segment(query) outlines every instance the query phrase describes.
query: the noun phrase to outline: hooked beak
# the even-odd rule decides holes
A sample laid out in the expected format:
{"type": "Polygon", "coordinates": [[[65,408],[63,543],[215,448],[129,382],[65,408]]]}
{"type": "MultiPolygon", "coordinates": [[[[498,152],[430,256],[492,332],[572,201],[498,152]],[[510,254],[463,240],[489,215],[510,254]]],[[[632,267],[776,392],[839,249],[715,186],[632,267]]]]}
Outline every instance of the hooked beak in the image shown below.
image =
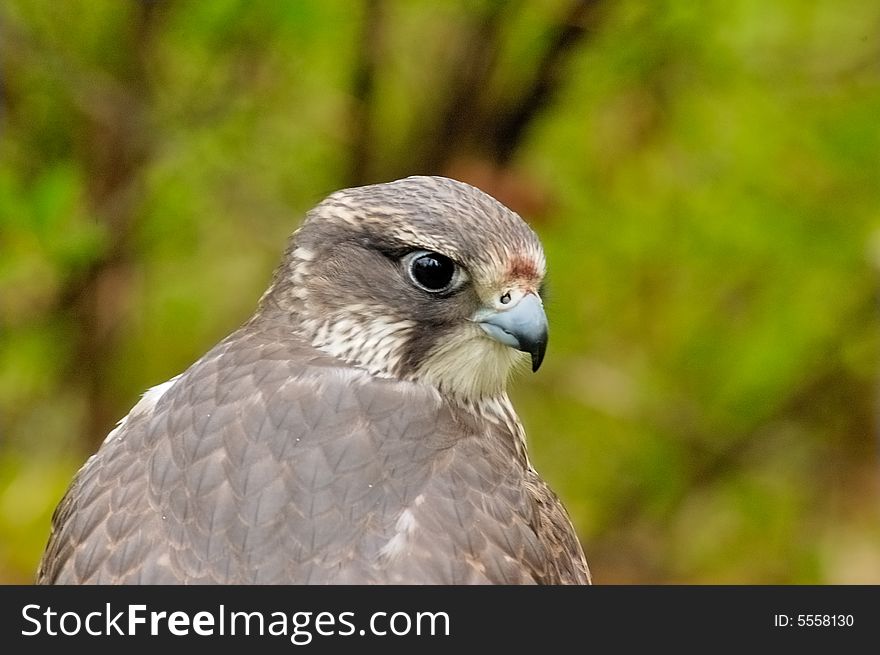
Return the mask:
{"type": "Polygon", "coordinates": [[[548,340],[548,324],[541,300],[535,293],[527,293],[513,306],[499,310],[491,309],[482,309],[473,317],[478,325],[493,339],[505,345],[530,354],[533,372],[538,370],[543,360],[548,340]]]}

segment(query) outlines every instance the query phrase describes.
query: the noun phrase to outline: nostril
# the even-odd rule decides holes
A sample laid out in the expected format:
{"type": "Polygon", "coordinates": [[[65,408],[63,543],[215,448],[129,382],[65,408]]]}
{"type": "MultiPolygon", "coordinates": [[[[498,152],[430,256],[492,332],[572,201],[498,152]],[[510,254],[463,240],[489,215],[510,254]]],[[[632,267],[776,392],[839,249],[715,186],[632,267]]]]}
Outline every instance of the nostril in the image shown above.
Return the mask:
{"type": "Polygon", "coordinates": [[[507,292],[501,296],[500,301],[501,303],[506,305],[507,304],[511,301],[511,296],[509,292],[507,292]]]}

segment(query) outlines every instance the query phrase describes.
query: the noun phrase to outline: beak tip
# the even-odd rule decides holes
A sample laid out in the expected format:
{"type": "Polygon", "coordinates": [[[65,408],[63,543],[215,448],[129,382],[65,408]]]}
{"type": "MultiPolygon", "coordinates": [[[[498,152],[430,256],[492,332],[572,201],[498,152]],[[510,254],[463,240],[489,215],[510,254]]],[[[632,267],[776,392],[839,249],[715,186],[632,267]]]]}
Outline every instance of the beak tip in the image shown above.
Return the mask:
{"type": "Polygon", "coordinates": [[[536,295],[528,294],[512,308],[504,311],[493,311],[478,319],[481,328],[492,338],[505,345],[527,353],[531,356],[532,371],[536,372],[542,364],[547,346],[547,320],[540,300],[536,295]]]}
{"type": "Polygon", "coordinates": [[[541,345],[530,352],[532,365],[532,372],[537,372],[541,365],[543,361],[546,349],[546,337],[541,345]]]}

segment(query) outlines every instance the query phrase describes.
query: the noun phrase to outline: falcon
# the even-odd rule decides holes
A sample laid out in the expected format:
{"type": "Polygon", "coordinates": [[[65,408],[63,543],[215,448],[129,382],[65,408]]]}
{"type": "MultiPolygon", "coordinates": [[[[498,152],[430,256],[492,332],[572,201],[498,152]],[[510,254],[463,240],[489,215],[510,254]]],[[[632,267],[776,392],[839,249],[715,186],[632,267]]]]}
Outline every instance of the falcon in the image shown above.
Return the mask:
{"type": "Polygon", "coordinates": [[[412,177],[392,182],[337,191],[311,210],[292,237],[254,316],[181,374],[147,391],[80,470],[54,513],[50,538],[38,571],[38,582],[49,584],[588,584],[591,576],[566,509],[528,461],[524,430],[505,392],[510,373],[522,364],[537,370],[544,358],[548,331],[540,293],[546,261],[538,237],[519,216],[477,188],[442,177],[412,177]]]}

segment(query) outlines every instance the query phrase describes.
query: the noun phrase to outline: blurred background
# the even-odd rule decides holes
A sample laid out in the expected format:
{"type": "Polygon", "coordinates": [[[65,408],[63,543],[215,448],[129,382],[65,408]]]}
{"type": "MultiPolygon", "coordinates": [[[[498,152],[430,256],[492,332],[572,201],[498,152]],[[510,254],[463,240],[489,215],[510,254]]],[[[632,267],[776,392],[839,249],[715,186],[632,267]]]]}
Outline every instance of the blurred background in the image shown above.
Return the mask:
{"type": "Polygon", "coordinates": [[[30,582],[48,535],[50,515],[77,469],[145,389],[179,373],[251,314],[291,233],[307,210],[334,189],[421,173],[444,174],[480,186],[523,215],[544,240],[550,267],[551,350],[540,373],[516,380],[513,396],[530,436],[531,459],[568,505],[598,583],[880,583],[880,458],[877,450],[880,257],[880,4],[861,0],[734,0],[373,1],[5,0],[0,7],[0,583],[30,582]]]}

